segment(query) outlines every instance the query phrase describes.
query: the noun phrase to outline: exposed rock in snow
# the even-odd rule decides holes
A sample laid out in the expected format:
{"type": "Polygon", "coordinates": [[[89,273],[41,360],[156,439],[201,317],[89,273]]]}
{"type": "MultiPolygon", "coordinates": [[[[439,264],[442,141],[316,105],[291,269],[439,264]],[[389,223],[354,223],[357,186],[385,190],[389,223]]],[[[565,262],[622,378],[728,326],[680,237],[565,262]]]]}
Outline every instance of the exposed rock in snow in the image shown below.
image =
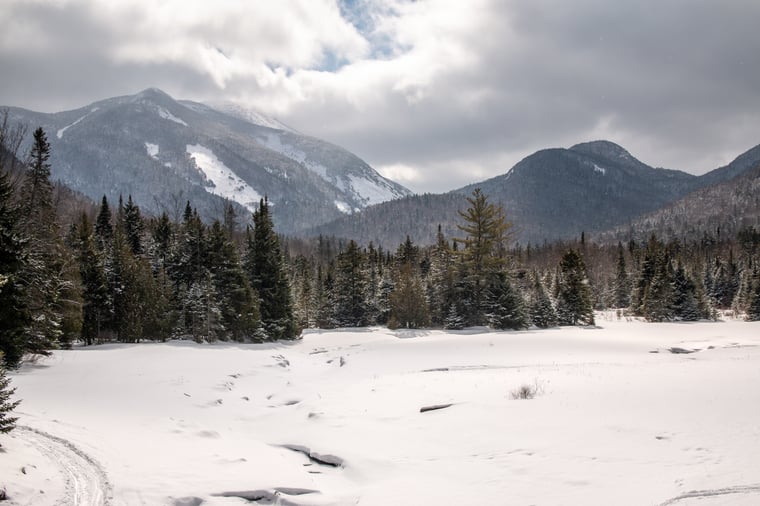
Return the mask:
{"type": "Polygon", "coordinates": [[[150,142],[145,142],[146,151],[151,158],[158,159],[159,148],[158,144],[148,143],[150,142]]]}

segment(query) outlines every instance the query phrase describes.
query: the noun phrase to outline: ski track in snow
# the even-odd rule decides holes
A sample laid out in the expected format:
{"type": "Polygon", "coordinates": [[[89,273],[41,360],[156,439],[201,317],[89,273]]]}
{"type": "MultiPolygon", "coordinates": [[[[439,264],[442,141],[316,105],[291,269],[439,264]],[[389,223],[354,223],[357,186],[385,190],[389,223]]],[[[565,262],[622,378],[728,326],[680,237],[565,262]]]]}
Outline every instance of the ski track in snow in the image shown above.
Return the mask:
{"type": "Polygon", "coordinates": [[[661,504],[660,506],[667,506],[680,504],[681,502],[690,499],[695,499],[699,501],[718,496],[723,496],[735,494],[747,494],[760,495],[760,485],[744,485],[742,486],[726,487],[726,488],[691,491],[671,499],[661,504]]]}
{"type": "Polygon", "coordinates": [[[57,503],[63,506],[110,506],[111,486],[104,470],[95,460],[69,441],[40,430],[25,426],[18,426],[15,431],[16,435],[36,448],[44,455],[56,464],[64,478],[65,486],[65,496],[59,499],[57,503]]]}

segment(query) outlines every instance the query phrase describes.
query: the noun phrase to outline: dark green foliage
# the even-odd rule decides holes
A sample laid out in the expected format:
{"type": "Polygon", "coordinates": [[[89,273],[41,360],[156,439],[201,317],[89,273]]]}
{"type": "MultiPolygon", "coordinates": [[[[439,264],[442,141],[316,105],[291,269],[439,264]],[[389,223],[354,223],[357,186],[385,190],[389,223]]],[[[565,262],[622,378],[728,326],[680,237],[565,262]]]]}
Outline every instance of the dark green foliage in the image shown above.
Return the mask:
{"type": "Polygon", "coordinates": [[[557,312],[559,325],[594,325],[594,319],[591,290],[589,286],[585,264],[578,251],[570,249],[564,254],[560,263],[557,300],[557,312]]]}
{"type": "Polygon", "coordinates": [[[340,253],[336,259],[335,284],[333,289],[334,319],[337,326],[342,327],[362,327],[370,324],[369,316],[370,310],[366,297],[367,289],[367,277],[365,267],[365,258],[355,241],[349,241],[346,250],[340,253]]]}
{"type": "Polygon", "coordinates": [[[127,203],[124,207],[124,224],[126,239],[131,251],[133,255],[139,255],[143,253],[142,238],[144,223],[140,213],[139,207],[133,203],[131,194],[129,195],[127,203]]]}
{"type": "Polygon", "coordinates": [[[229,337],[234,340],[241,341],[254,338],[259,327],[259,312],[256,298],[242,268],[236,247],[228,235],[228,229],[224,227],[216,220],[209,231],[208,246],[208,256],[207,260],[214,288],[214,297],[217,301],[220,327],[227,333],[220,338],[225,340],[229,337]]]}
{"type": "Polygon", "coordinates": [[[111,221],[112,217],[111,211],[106,196],[104,195],[101,202],[100,210],[96,218],[95,233],[97,244],[101,251],[106,251],[113,237],[113,229],[111,221]]]}
{"type": "Polygon", "coordinates": [[[746,312],[746,319],[749,321],[760,321],[760,272],[755,265],[751,279],[751,281],[746,312]]]}
{"type": "Polygon", "coordinates": [[[8,433],[14,429],[18,417],[11,416],[11,412],[19,405],[20,400],[12,401],[11,396],[15,393],[15,388],[10,388],[10,381],[2,364],[4,358],[0,352],[0,434],[8,433]]]}
{"type": "Polygon", "coordinates": [[[78,258],[83,301],[82,312],[83,319],[81,337],[86,345],[92,345],[101,338],[101,332],[106,329],[112,311],[102,255],[96,246],[94,232],[86,214],[82,213],[80,222],[76,225],[74,243],[78,258]]]}
{"type": "Polygon", "coordinates": [[[5,365],[16,368],[25,352],[24,335],[30,319],[25,291],[26,287],[20,276],[26,260],[25,243],[19,228],[19,211],[13,200],[13,188],[8,173],[0,166],[0,330],[0,353],[4,354],[5,365]]]}
{"type": "Polygon", "coordinates": [[[674,316],[679,319],[686,321],[694,321],[708,317],[700,310],[705,304],[700,304],[698,291],[695,283],[691,276],[686,273],[683,265],[679,262],[673,277],[673,298],[672,307],[674,316]]]}
{"type": "Polygon", "coordinates": [[[467,235],[462,239],[458,239],[464,246],[460,253],[463,267],[461,271],[465,291],[470,302],[469,324],[474,325],[483,325],[487,323],[488,303],[486,291],[489,278],[503,269],[506,263],[505,252],[505,245],[511,225],[505,218],[503,208],[488,202],[488,197],[478,189],[475,189],[471,197],[466,198],[470,206],[465,212],[458,213],[466,222],[458,227],[467,235]]]}
{"type": "Polygon", "coordinates": [[[259,294],[261,323],[266,334],[272,339],[294,339],[299,335],[295,322],[291,292],[279,240],[274,230],[267,199],[262,199],[258,208],[253,214],[253,231],[248,231],[246,256],[244,262],[245,270],[252,287],[259,294]]]}
{"type": "Polygon", "coordinates": [[[496,329],[504,330],[508,329],[515,330],[526,328],[529,324],[525,301],[520,293],[510,281],[505,273],[499,272],[489,277],[486,287],[486,297],[488,310],[487,319],[490,326],[496,329]]]}

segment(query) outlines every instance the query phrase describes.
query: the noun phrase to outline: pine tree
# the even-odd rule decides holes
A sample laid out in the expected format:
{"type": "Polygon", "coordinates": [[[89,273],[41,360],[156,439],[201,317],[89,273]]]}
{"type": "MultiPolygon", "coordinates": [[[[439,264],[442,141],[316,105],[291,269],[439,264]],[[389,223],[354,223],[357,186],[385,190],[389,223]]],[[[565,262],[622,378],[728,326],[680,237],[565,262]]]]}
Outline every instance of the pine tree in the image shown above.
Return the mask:
{"type": "Polygon", "coordinates": [[[675,317],[685,321],[696,321],[703,317],[700,311],[700,304],[698,300],[696,286],[693,280],[685,271],[683,264],[679,261],[673,277],[673,289],[674,293],[673,300],[673,313],[675,317]]]}
{"type": "Polygon", "coordinates": [[[295,322],[291,292],[279,239],[275,233],[268,201],[262,198],[257,210],[253,214],[253,231],[248,230],[247,249],[244,265],[251,285],[260,297],[260,312],[263,329],[271,339],[294,339],[299,335],[295,322]]]}
{"type": "Polygon", "coordinates": [[[585,264],[579,253],[571,249],[566,252],[561,259],[558,283],[557,308],[558,321],[560,325],[594,325],[594,319],[591,290],[589,286],[585,264]]]}
{"type": "Polygon", "coordinates": [[[457,239],[465,246],[461,253],[466,274],[465,280],[472,306],[470,316],[470,323],[476,325],[482,325],[486,323],[487,302],[485,292],[488,278],[503,269],[506,264],[504,249],[511,223],[506,220],[503,208],[488,202],[488,197],[479,189],[475,189],[471,197],[466,197],[470,206],[465,212],[459,211],[459,216],[466,221],[457,227],[467,235],[462,239],[457,239]]]}
{"type": "Polygon", "coordinates": [[[19,405],[20,400],[12,401],[11,397],[15,392],[15,388],[10,388],[10,378],[7,376],[6,371],[2,364],[4,357],[0,351],[0,434],[8,433],[14,429],[18,417],[11,416],[11,412],[19,405]]]}

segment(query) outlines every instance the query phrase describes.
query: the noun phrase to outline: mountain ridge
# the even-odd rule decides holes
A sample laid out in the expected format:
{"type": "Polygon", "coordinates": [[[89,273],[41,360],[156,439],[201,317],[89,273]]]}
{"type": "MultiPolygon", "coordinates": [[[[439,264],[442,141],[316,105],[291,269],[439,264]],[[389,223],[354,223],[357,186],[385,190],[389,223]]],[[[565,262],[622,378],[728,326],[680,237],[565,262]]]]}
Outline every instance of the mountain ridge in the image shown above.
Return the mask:
{"type": "Polygon", "coordinates": [[[33,128],[41,126],[46,130],[52,149],[53,177],[98,201],[104,194],[112,201],[129,194],[147,213],[167,212],[175,218],[188,199],[206,221],[222,217],[226,199],[233,202],[240,215],[253,211],[261,197],[267,196],[272,205],[275,224],[282,233],[293,234],[379,202],[412,194],[408,189],[383,177],[364,161],[339,146],[295,131],[274,128],[275,120],[262,121],[267,125],[258,125],[239,115],[234,116],[204,104],[190,101],[178,101],[159,89],[149,88],[136,94],[104,99],[77,109],[55,113],[42,113],[9,107],[10,119],[33,128]]]}

